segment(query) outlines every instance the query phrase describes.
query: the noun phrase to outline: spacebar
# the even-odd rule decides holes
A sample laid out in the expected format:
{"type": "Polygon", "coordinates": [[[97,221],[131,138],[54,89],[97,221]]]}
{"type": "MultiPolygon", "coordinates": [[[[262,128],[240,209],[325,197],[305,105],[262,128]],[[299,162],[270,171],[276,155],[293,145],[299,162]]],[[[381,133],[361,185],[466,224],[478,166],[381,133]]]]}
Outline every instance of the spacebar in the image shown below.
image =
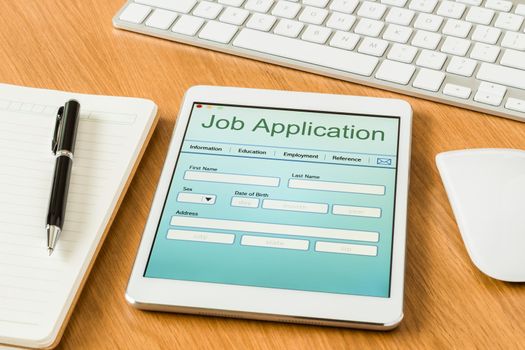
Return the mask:
{"type": "Polygon", "coordinates": [[[366,76],[370,76],[378,63],[378,58],[322,45],[307,42],[264,32],[248,29],[243,29],[236,38],[233,43],[234,46],[299,61],[329,68],[366,76]]]}

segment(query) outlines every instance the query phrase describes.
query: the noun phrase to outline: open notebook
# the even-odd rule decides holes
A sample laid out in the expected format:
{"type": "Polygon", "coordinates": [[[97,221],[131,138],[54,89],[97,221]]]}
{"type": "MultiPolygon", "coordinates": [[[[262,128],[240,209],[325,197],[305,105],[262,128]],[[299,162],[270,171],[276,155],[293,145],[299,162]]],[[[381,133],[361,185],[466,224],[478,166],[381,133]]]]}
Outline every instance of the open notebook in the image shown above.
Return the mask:
{"type": "Polygon", "coordinates": [[[156,122],[156,106],[152,101],[132,98],[86,95],[0,84],[0,344],[42,348],[56,345],[98,250],[121,201],[156,122]],[[81,103],[80,120],[63,232],[52,256],[48,256],[46,245],[45,222],[54,166],[54,157],[51,152],[51,142],[57,109],[72,97],[81,103]]]}

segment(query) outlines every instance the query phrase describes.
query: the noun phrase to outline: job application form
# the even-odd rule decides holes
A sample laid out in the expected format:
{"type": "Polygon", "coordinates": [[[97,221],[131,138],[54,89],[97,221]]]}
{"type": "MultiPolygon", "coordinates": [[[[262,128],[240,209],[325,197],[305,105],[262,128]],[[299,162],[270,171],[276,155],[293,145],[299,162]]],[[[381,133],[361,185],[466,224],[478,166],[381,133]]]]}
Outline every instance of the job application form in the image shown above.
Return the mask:
{"type": "Polygon", "coordinates": [[[348,294],[384,297],[389,296],[399,125],[399,117],[343,114],[314,111],[261,108],[257,107],[195,103],[193,107],[145,273],[147,277],[348,294]]]}

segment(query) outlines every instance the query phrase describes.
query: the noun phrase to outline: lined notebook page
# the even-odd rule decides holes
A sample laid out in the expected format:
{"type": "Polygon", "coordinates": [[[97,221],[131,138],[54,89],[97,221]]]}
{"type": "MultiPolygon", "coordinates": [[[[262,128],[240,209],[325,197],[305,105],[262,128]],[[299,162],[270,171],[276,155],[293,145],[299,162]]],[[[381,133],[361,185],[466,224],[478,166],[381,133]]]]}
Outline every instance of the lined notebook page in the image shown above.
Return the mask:
{"type": "Polygon", "coordinates": [[[37,347],[49,346],[54,341],[87,269],[155,118],[156,106],[149,100],[84,95],[19,87],[0,84],[0,343],[37,347]],[[76,98],[82,105],[64,227],[53,255],[48,257],[45,227],[45,223],[54,167],[54,157],[50,150],[57,108],[70,98],[76,98]]]}

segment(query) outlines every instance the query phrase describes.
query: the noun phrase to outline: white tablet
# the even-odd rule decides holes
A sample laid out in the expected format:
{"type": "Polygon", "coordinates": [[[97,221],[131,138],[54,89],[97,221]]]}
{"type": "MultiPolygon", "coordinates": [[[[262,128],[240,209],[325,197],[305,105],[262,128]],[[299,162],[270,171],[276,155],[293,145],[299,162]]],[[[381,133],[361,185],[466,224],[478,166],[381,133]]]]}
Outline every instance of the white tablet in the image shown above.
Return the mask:
{"type": "Polygon", "coordinates": [[[378,329],[391,329],[402,320],[405,244],[412,112],[409,104],[401,100],[237,88],[198,86],[187,90],[126,293],[127,300],[136,307],[146,309],[378,329]]]}

